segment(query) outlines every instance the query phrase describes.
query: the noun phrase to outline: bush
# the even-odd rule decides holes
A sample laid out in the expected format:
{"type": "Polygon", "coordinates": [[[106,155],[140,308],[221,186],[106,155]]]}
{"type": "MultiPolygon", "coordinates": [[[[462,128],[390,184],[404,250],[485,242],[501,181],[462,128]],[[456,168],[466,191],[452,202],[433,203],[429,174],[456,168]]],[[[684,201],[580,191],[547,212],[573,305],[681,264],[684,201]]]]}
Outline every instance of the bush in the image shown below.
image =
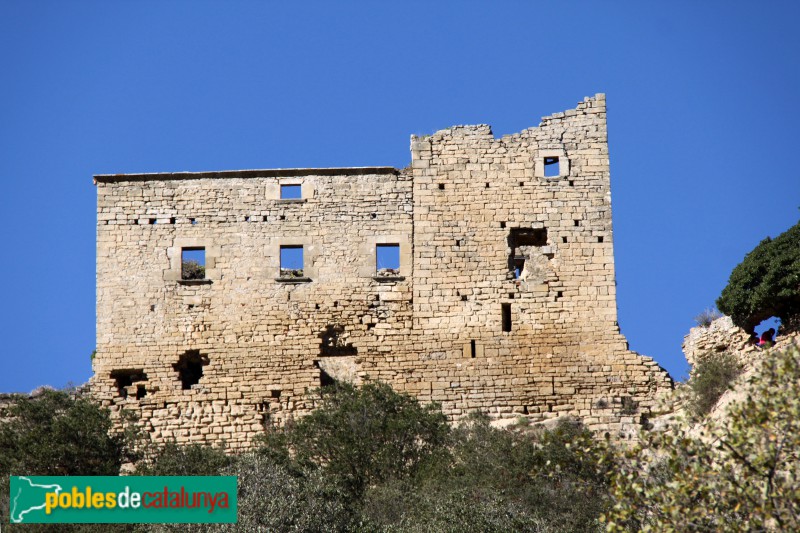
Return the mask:
{"type": "Polygon", "coordinates": [[[232,464],[233,458],[225,454],[224,449],[195,443],[186,445],[179,445],[174,442],[169,442],[157,448],[155,452],[149,452],[150,457],[138,465],[136,469],[136,475],[165,476],[213,476],[220,475],[223,470],[232,464]]]}
{"type": "Polygon", "coordinates": [[[716,303],[719,310],[731,317],[734,323],[749,333],[763,320],[775,316],[781,319],[781,323],[793,329],[797,328],[800,315],[800,222],[774,239],[767,238],[745,256],[744,260],[732,271],[728,284],[723,290],[716,303]]]}
{"type": "Polygon", "coordinates": [[[797,503],[800,496],[800,389],[800,349],[794,347],[782,353],[772,353],[758,373],[750,380],[747,398],[731,406],[726,417],[718,423],[708,423],[705,435],[697,435],[687,422],[670,432],[648,434],[640,447],[629,452],[614,476],[614,506],[605,516],[610,531],[800,531],[800,516],[797,512],[797,503]]]}
{"type": "Polygon", "coordinates": [[[723,316],[716,308],[708,308],[693,318],[698,327],[706,327],[710,326],[712,322],[723,316]]]}
{"type": "Polygon", "coordinates": [[[7,421],[0,423],[0,475],[117,475],[123,459],[123,443],[121,437],[108,435],[112,425],[108,411],[97,406],[86,399],[73,397],[67,392],[44,389],[36,397],[18,396],[15,405],[9,409],[7,421]]]}
{"type": "Polygon", "coordinates": [[[708,414],[725,391],[729,389],[731,384],[741,374],[741,369],[735,357],[725,351],[720,353],[709,354],[699,359],[692,372],[688,384],[691,394],[689,405],[690,410],[697,418],[708,414]]]}
{"type": "Polygon", "coordinates": [[[205,279],[205,266],[200,264],[194,260],[182,261],[181,270],[181,276],[183,280],[200,280],[205,279]]]}
{"type": "Polygon", "coordinates": [[[526,433],[491,427],[485,415],[475,414],[453,431],[449,455],[439,455],[437,463],[410,479],[390,481],[371,488],[365,495],[362,511],[362,523],[369,525],[368,530],[424,531],[598,531],[598,517],[608,506],[609,477],[606,470],[597,466],[607,454],[603,447],[595,444],[590,434],[579,424],[570,422],[561,424],[552,431],[533,430],[526,433]]]}
{"type": "Polygon", "coordinates": [[[396,393],[390,386],[380,383],[368,383],[359,389],[347,384],[339,383],[319,390],[320,406],[310,414],[278,434],[273,434],[266,440],[268,453],[273,457],[287,456],[287,450],[291,449],[297,468],[317,467],[354,497],[360,497],[367,486],[392,478],[412,475],[443,446],[449,431],[446,419],[437,405],[424,406],[408,395],[396,393]]]}
{"type": "MultiPolygon", "coordinates": [[[[17,395],[15,405],[9,409],[7,420],[0,422],[0,522],[4,529],[9,522],[9,476],[14,475],[43,475],[50,476],[73,475],[117,475],[121,464],[125,459],[123,441],[121,436],[108,436],[112,425],[108,412],[85,399],[74,396],[67,392],[42,389],[33,397],[17,395]]],[[[122,525],[116,526],[84,524],[68,525],[8,524],[9,531],[102,532],[109,531],[131,531],[135,527],[122,525]]]]}

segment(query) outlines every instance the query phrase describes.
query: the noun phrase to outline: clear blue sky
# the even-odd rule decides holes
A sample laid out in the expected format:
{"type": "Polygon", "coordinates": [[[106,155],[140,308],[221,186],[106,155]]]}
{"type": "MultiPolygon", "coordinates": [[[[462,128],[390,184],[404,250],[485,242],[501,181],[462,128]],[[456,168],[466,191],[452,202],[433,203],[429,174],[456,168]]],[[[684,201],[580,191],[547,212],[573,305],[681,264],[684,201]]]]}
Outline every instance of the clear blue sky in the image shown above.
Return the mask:
{"type": "Polygon", "coordinates": [[[608,98],[619,322],[633,349],[652,356],[678,378],[688,370],[679,347],[696,314],[714,303],[734,266],[763,238],[781,233],[800,219],[800,133],[800,5],[796,2],[430,2],[1,2],[0,7],[0,277],[2,281],[0,391],[28,391],[41,384],[60,385],[88,380],[95,333],[95,191],[92,174],[289,167],[390,165],[403,168],[409,161],[409,134],[427,134],[452,125],[490,123],[498,136],[537,125],[541,116],[573,107],[585,96],[605,91],[608,98]]]}

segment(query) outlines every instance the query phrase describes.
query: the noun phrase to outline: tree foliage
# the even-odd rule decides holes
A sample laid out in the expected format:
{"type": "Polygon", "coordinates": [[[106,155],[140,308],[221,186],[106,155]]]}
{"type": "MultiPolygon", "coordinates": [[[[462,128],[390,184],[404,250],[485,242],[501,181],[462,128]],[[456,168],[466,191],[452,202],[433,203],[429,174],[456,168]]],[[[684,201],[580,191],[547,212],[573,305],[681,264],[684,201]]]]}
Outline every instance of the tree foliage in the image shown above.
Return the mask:
{"type": "Polygon", "coordinates": [[[750,333],[761,321],[774,316],[779,317],[784,325],[797,329],[797,321],[800,314],[800,222],[774,239],[766,238],[758,246],[745,256],[744,260],[732,271],[729,281],[716,302],[719,310],[731,317],[734,323],[750,333]]]}
{"type": "Polygon", "coordinates": [[[690,411],[697,417],[701,417],[709,413],[724,392],[728,390],[733,382],[741,373],[741,369],[735,357],[727,352],[707,354],[699,360],[692,370],[691,377],[687,384],[691,393],[689,405],[690,411]]]}
{"type": "Polygon", "coordinates": [[[45,389],[32,397],[21,395],[17,396],[4,421],[0,421],[0,524],[12,531],[100,532],[107,531],[132,531],[134,526],[121,525],[110,528],[106,525],[76,524],[35,525],[31,524],[8,525],[9,495],[9,475],[40,475],[44,476],[79,475],[117,475],[121,464],[126,458],[123,436],[109,436],[112,424],[107,411],[87,400],[66,392],[45,389]]]}
{"type": "Polygon", "coordinates": [[[770,353],[761,370],[751,378],[746,399],[732,406],[726,418],[717,423],[709,422],[703,434],[690,433],[688,424],[667,433],[649,435],[642,447],[627,453],[625,465],[614,474],[614,508],[606,517],[610,531],[800,531],[800,349],[793,347],[782,353],[770,353]]]}
{"type": "MultiPolygon", "coordinates": [[[[288,428],[280,435],[272,435],[272,442],[291,448],[296,463],[302,467],[315,466],[322,468],[328,476],[337,480],[353,495],[360,496],[367,486],[390,478],[411,475],[444,444],[449,429],[446,420],[437,404],[424,406],[407,394],[398,394],[384,383],[368,383],[359,389],[343,382],[320,390],[320,406],[288,428]]],[[[281,451],[273,445],[272,456],[281,451]]]]}

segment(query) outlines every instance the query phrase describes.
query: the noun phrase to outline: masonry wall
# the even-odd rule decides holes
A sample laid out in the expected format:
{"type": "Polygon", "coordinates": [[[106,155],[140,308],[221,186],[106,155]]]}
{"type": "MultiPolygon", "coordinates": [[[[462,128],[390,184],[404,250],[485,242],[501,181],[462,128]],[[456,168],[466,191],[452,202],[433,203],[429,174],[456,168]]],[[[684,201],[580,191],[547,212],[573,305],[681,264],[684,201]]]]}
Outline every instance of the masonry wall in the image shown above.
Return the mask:
{"type": "Polygon", "coordinates": [[[517,135],[495,139],[488,126],[453,127],[426,138],[412,138],[412,169],[310,169],[187,174],[98,176],[98,341],[93,391],[106,405],[138,409],[154,438],[226,443],[233,448],[247,447],[265,425],[281,423],[312,408],[307,391],[324,383],[327,377],[350,380],[381,379],[426,401],[439,401],[452,420],[478,408],[501,420],[525,416],[537,421],[568,414],[581,416],[590,427],[627,439],[672,381],[652,360],[630,352],[617,326],[604,96],[600,95],[517,135]],[[278,260],[280,245],[303,245],[305,281],[281,282],[278,260]],[[206,281],[181,281],[180,250],[200,247],[206,249],[206,281]],[[400,245],[401,268],[390,276],[376,276],[375,249],[380,242],[400,245]],[[200,354],[203,376],[186,390],[178,374],[182,354],[200,354]],[[280,184],[302,184],[303,200],[279,200],[280,184]],[[544,163],[557,157],[560,172],[549,178],[544,163]]]}

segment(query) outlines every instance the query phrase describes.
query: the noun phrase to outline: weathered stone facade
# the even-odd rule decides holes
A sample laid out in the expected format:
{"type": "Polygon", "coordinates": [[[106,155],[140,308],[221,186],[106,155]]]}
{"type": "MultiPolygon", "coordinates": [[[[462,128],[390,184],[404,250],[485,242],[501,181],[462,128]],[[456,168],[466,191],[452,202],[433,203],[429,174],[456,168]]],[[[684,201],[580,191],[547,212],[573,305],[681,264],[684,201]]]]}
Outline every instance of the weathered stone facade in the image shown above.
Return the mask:
{"type": "Polygon", "coordinates": [[[332,379],[382,380],[425,401],[438,401],[454,421],[471,410],[484,410],[497,420],[527,416],[537,422],[567,414],[580,416],[591,428],[626,439],[672,382],[652,359],[630,352],[617,326],[605,98],[598,94],[568,111],[544,118],[540,126],[496,140],[489,126],[457,126],[411,141],[412,163],[409,168],[282,169],[223,172],[96,176],[98,199],[97,258],[97,351],[92,393],[106,405],[136,409],[155,439],[227,443],[230,448],[245,448],[266,424],[279,424],[314,407],[306,392],[332,379]],[[181,280],[181,251],[203,248],[205,255],[205,280],[181,280]],[[302,246],[303,270],[281,272],[279,256],[283,246],[302,246]],[[393,271],[376,271],[376,247],[393,244],[401,259],[393,271]],[[302,199],[280,199],[283,185],[301,185],[302,199]]]}

